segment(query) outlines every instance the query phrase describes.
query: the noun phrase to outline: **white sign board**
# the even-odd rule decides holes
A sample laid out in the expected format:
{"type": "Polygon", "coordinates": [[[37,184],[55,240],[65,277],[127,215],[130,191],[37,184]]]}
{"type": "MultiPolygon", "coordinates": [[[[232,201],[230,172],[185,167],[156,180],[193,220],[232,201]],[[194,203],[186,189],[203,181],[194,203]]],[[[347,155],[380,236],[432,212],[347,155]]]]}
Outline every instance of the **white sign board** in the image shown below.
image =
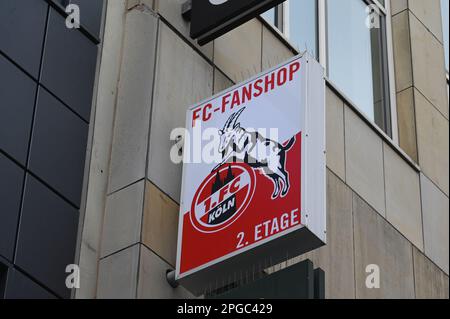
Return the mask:
{"type": "Polygon", "coordinates": [[[323,68],[313,59],[305,55],[293,59],[248,81],[242,83],[190,108],[187,114],[186,126],[189,133],[185,138],[182,192],[179,225],[176,279],[195,294],[200,294],[210,287],[222,283],[228,284],[240,274],[255,272],[322,246],[326,241],[326,210],[325,109],[325,85],[323,68]]]}

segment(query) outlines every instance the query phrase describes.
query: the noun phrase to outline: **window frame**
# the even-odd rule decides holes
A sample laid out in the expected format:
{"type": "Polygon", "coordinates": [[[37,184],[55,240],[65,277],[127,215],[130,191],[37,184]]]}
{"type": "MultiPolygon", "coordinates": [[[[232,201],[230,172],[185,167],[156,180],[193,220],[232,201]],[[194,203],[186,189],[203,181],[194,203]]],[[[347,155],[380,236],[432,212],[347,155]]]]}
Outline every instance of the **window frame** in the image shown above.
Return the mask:
{"type": "MultiPolygon", "coordinates": [[[[371,124],[390,141],[397,146],[399,146],[398,124],[396,96],[395,76],[393,46],[391,12],[391,4],[390,0],[385,0],[385,6],[378,0],[359,0],[364,2],[368,5],[376,5],[381,15],[384,22],[383,43],[383,58],[385,62],[384,68],[384,73],[386,85],[385,90],[385,98],[389,100],[390,112],[389,111],[390,123],[386,123],[386,129],[382,128],[374,121],[368,118],[350,98],[341,92],[337,86],[328,77],[326,79],[352,107],[356,111],[371,124]]],[[[327,43],[327,0],[317,0],[317,45],[319,62],[324,68],[327,74],[328,67],[327,62],[328,58],[327,54],[328,50],[327,43]]],[[[275,17],[275,25],[266,23],[287,42],[292,49],[299,53],[294,44],[289,40],[289,2],[293,0],[287,0],[275,8],[276,19],[275,17]]]]}

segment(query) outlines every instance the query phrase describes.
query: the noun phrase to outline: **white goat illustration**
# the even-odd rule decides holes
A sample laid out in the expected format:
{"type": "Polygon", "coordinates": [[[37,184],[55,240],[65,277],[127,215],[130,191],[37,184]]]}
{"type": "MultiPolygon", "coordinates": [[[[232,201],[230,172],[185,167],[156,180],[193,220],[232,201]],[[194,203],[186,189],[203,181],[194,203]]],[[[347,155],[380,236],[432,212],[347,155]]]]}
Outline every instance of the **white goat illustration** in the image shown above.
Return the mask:
{"type": "Polygon", "coordinates": [[[237,112],[232,114],[224,125],[223,129],[219,130],[220,140],[219,151],[222,155],[222,162],[212,170],[215,171],[227,163],[232,162],[244,162],[254,169],[261,169],[265,176],[273,182],[274,186],[274,191],[272,195],[272,199],[278,198],[279,196],[284,197],[288,194],[290,187],[289,174],[285,168],[287,152],[292,148],[296,140],[295,136],[284,146],[277,142],[266,138],[256,131],[249,131],[241,127],[241,125],[238,120],[245,108],[243,108],[237,112]]]}

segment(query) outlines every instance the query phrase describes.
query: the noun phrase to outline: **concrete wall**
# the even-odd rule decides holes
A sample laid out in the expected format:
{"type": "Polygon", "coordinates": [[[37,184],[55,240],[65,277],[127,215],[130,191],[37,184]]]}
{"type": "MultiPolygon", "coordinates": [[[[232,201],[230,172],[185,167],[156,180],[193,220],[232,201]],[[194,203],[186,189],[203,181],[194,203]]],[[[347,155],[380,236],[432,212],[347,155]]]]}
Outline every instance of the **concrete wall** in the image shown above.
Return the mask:
{"type": "MultiPolygon", "coordinates": [[[[308,257],[325,270],[327,298],[403,298],[448,297],[448,103],[442,93],[445,87],[442,46],[440,25],[434,25],[439,8],[432,5],[420,10],[419,1],[400,1],[394,8],[393,16],[399,113],[400,149],[370,124],[330,85],[327,91],[327,167],[328,245],[322,249],[288,262],[289,264],[308,257]],[[381,289],[371,291],[365,287],[366,267],[371,263],[381,267],[381,289]],[[436,66],[430,71],[423,66],[430,64],[430,54],[436,66]],[[413,32],[405,21],[417,19],[413,32]],[[404,54],[415,62],[406,63],[404,54]],[[426,28],[420,19],[431,22],[426,28]],[[402,70],[413,65],[417,70],[402,70]],[[410,5],[401,8],[400,3],[410,5]]],[[[130,298],[181,298],[192,297],[183,288],[173,289],[164,281],[165,269],[174,268],[181,178],[181,166],[172,164],[169,159],[170,142],[169,133],[174,128],[183,126],[186,108],[196,102],[295,55],[261,20],[255,19],[204,47],[199,47],[188,38],[188,24],[180,15],[180,0],[134,1],[108,1],[110,27],[121,32],[105,36],[105,46],[121,43],[120,64],[114,56],[113,76],[119,83],[101,91],[105,103],[114,104],[115,114],[108,188],[102,191],[106,202],[98,252],[99,256],[97,298],[130,298]],[[105,99],[111,94],[117,99],[105,99]]],[[[103,215],[102,208],[92,214],[103,215]]],[[[109,71],[104,71],[103,77],[110,77],[109,71]]],[[[276,271],[287,264],[272,268],[276,271]]]]}
{"type": "Polygon", "coordinates": [[[399,126],[400,145],[411,158],[419,167],[424,242],[422,251],[448,274],[449,269],[448,238],[449,153],[449,123],[448,86],[446,78],[440,4],[439,0],[424,1],[412,0],[407,1],[395,0],[393,4],[392,16],[397,94],[399,126]]]}

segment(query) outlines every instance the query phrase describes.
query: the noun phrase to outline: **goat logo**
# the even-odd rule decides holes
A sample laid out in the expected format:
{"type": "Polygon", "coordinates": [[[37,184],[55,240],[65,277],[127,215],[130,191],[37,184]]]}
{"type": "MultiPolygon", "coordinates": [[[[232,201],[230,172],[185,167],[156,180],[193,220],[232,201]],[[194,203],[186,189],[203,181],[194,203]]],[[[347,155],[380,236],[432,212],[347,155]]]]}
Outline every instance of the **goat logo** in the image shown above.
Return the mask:
{"type": "Polygon", "coordinates": [[[247,130],[242,127],[239,119],[246,108],[243,108],[230,116],[221,130],[219,130],[220,139],[219,152],[222,156],[222,162],[214,168],[213,172],[219,169],[228,163],[241,162],[245,163],[255,170],[260,170],[269,179],[273,182],[274,188],[272,199],[283,198],[289,193],[290,187],[289,173],[286,170],[286,158],[289,151],[294,145],[296,141],[295,136],[288,141],[286,145],[283,145],[278,142],[266,138],[256,131],[247,130]]]}

